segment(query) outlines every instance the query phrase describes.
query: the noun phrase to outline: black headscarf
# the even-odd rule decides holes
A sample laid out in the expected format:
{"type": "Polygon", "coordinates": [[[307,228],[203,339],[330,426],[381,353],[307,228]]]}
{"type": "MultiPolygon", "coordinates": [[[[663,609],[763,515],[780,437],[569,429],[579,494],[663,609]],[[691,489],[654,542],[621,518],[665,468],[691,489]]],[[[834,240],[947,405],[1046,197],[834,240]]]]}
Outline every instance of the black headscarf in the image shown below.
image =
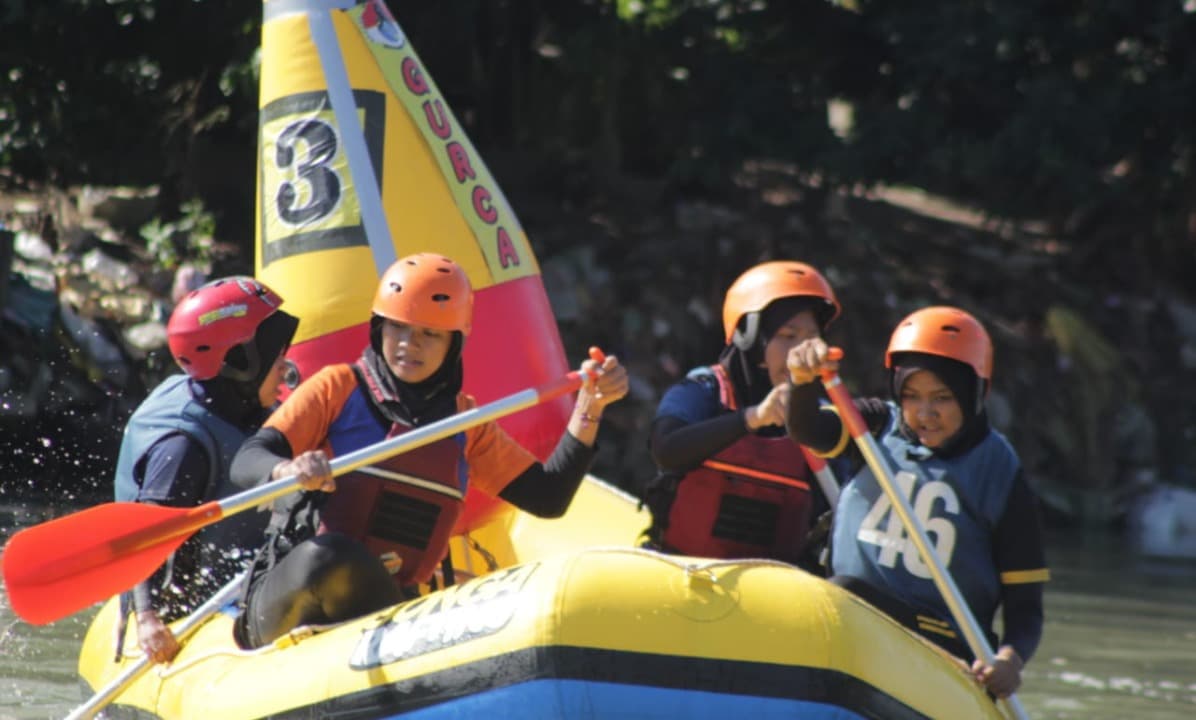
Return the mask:
{"type": "Polygon", "coordinates": [[[800,311],[813,310],[819,323],[820,329],[826,327],[819,310],[827,304],[819,298],[804,296],[779,298],[761,310],[756,341],[746,350],[742,350],[733,343],[725,347],[718,360],[730,378],[740,405],[746,407],[760,403],[773,388],[767,368],[763,367],[765,348],[773,335],[800,311]]]}
{"type": "Polygon", "coordinates": [[[259,324],[251,341],[229,349],[223,364],[237,373],[252,373],[248,380],[238,380],[222,375],[198,382],[203,390],[201,401],[217,415],[241,427],[254,428],[262,423],[270,412],[270,408],[262,408],[259,399],[259,389],[280,354],[289,346],[297,329],[299,319],[278,309],[259,324]]]}
{"type": "MultiPolygon", "coordinates": [[[[894,355],[890,389],[894,401],[900,405],[901,391],[906,381],[915,373],[921,371],[930,371],[949,388],[960,406],[963,422],[959,431],[933,452],[942,458],[956,455],[973,447],[989,433],[989,423],[983,404],[985,385],[970,365],[946,357],[915,352],[905,352],[894,355]]],[[[902,430],[908,439],[915,439],[916,435],[902,418],[902,430]]]]}
{"type": "Polygon", "coordinates": [[[419,426],[444,418],[456,412],[456,399],[463,385],[463,371],[462,352],[464,337],[461,332],[454,331],[444,360],[439,368],[428,378],[418,383],[406,383],[395,377],[385,359],[382,349],[382,329],[385,319],[372,315],[370,323],[370,343],[363,352],[357,366],[369,386],[371,402],[386,420],[412,426],[419,426]]]}

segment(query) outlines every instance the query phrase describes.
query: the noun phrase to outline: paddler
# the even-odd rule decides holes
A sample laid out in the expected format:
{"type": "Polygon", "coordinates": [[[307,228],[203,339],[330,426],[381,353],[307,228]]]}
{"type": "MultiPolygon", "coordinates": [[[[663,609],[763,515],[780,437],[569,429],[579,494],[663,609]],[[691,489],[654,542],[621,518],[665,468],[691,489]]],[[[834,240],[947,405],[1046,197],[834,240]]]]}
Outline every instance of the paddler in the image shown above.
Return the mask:
{"type": "Polygon", "coordinates": [[[831,509],[826,492],[817,484],[800,447],[785,435],[784,420],[790,386],[785,361],[790,348],[807,339],[819,338],[840,313],[840,304],[825,277],[811,265],[790,259],[762,263],[743,272],[726,291],[722,312],[726,343],[716,364],[696,368],[664,394],[651,427],[650,448],[659,471],[643,492],[654,521],[647,532],[650,546],[670,552],[720,558],[767,557],[793,563],[821,572],[817,559],[818,538],[809,537],[814,521],[831,509]]]}
{"type": "Polygon", "coordinates": [[[369,343],[356,363],[327,366],[302,383],[234,459],[233,479],[246,488],[277,478],[295,475],[306,492],[280,504],[248,590],[245,609],[234,625],[238,641],[245,648],[260,647],[299,625],[344,621],[413,597],[419,584],[429,582],[448,551],[448,538],[469,484],[542,518],[563,515],[593,460],[595,442],[604,409],[628,392],[628,375],[615,357],[585,361],[581,368],[592,376],[579,391],[567,428],[550,457],[543,465],[493,421],[337,479],[332,476],[329,459],[475,407],[474,398],[462,392],[462,350],[471,330],[474,291],[464,270],[455,261],[437,254],[423,253],[401,258],[385,271],[377,288],[370,319],[369,343]]]}
{"type": "MultiPolygon", "coordinates": [[[[993,378],[993,347],[985,327],[969,313],[954,307],[929,307],[910,314],[894,329],[884,358],[890,381],[890,398],[864,398],[855,402],[890,467],[911,477],[911,486],[902,488],[949,574],[996,652],[991,665],[974,658],[947,603],[872,472],[858,451],[846,453],[854,468],[837,504],[830,551],[831,578],[946,650],[970,663],[975,679],[997,698],[1005,698],[1020,687],[1022,669],[1039,645],[1043,630],[1043,585],[1049,579],[1036,497],[1026,482],[1019,457],[1004,436],[990,426],[984,402],[993,378]],[[1002,614],[1002,635],[998,639],[993,626],[999,608],[1002,614]]],[[[848,431],[837,412],[820,402],[819,371],[838,369],[825,342],[814,337],[791,350],[786,361],[793,387],[787,415],[788,432],[797,441],[831,455],[848,449],[848,431]]]]}
{"type": "MultiPolygon", "coordinates": [[[[115,474],[115,499],[187,508],[231,494],[236,489],[229,481],[229,464],[243,441],[258,429],[276,403],[285,366],[285,356],[299,321],[281,309],[282,297],[251,277],[228,277],[208,283],[182,296],[168,321],[167,334],[171,354],[183,372],[167,378],[154,389],[132,415],[125,428],[115,474]]],[[[262,540],[267,514],[245,513],[234,519],[211,526],[184,543],[161,568],[123,597],[122,607],[132,606],[141,649],[157,664],[171,661],[180,647],[167,623],[186,615],[246,566],[262,540]]]]}

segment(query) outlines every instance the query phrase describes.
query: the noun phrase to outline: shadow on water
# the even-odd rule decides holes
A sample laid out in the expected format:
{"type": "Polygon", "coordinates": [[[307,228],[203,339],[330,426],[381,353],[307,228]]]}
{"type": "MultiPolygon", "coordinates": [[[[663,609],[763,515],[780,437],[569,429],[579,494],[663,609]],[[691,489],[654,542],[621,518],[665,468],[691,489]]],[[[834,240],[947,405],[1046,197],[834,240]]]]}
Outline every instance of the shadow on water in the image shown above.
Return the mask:
{"type": "MultiPolygon", "coordinates": [[[[1046,595],[1046,630],[1043,643],[1027,670],[1021,698],[1032,718],[1115,720],[1146,718],[1162,720],[1196,718],[1196,560],[1153,560],[1132,555],[1116,535],[1055,532],[1049,538],[1049,555],[1053,576],[1046,595]]],[[[40,628],[15,619],[4,595],[0,593],[0,720],[40,720],[63,717],[84,699],[76,673],[77,653],[94,609],[40,628]]],[[[0,542],[17,529],[56,517],[83,507],[77,501],[56,504],[0,501],[0,542]]]]}

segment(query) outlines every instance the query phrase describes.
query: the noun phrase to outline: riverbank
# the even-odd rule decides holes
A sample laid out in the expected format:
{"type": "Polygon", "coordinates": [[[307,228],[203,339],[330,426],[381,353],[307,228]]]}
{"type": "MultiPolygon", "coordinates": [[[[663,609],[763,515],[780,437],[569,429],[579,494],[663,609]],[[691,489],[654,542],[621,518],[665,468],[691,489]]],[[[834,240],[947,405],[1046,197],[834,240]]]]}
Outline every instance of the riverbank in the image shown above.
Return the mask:
{"type": "MultiPolygon", "coordinates": [[[[716,199],[691,197],[654,183],[633,183],[605,195],[584,194],[497,166],[499,176],[533,243],[570,362],[578,363],[592,343],[619,354],[632,373],[632,396],[610,409],[595,470],[633,492],[654,473],[645,438],[660,394],[692,367],[713,361],[719,352],[721,294],[739,272],[764,258],[799,257],[825,271],[846,310],[828,336],[847,350],[843,375],[858,394],[885,392],[880,358],[891,326],[913,308],[929,304],[959,304],[981,317],[995,338],[997,375],[988,408],[995,424],[1012,438],[1051,513],[1062,523],[1080,518],[1102,525],[1118,514],[1121,494],[1154,480],[1193,485],[1196,390],[1196,306],[1175,288],[1117,285],[1117,270],[1064,251],[1041,224],[998,220],[903,187],[831,190],[788,168],[761,163],[744,169],[733,193],[716,199]]],[[[164,347],[164,323],[176,293],[210,275],[252,271],[252,258],[241,244],[216,241],[217,225],[200,207],[168,222],[159,219],[153,189],[82,189],[0,197],[0,214],[18,234],[13,238],[13,272],[4,304],[4,359],[0,373],[8,475],[53,477],[53,487],[0,482],[0,492],[30,494],[59,491],[105,493],[124,417],[171,366],[164,347]]]]}

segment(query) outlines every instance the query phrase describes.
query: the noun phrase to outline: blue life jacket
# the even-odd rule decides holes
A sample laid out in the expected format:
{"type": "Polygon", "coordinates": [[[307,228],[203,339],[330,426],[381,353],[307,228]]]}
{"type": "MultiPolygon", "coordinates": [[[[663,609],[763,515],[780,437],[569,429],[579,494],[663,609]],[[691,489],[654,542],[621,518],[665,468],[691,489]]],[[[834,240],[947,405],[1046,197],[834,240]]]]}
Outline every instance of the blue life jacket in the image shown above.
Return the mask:
{"type": "MultiPolygon", "coordinates": [[[[134,471],[154,444],[167,435],[181,432],[202,446],[209,460],[209,473],[203,498],[205,502],[226,497],[240,490],[230,482],[229,472],[232,460],[248,433],[210,411],[193,396],[187,375],[179,374],[168,378],[158,385],[134,412],[125,429],[115,473],[115,499],[119,501],[136,501],[140,487],[134,471]]],[[[261,544],[269,515],[263,512],[246,511],[206,527],[188,543],[197,539],[200,544],[200,563],[222,576],[211,580],[221,584],[231,578],[240,563],[221,562],[217,559],[242,557],[247,561],[261,544]]]]}

